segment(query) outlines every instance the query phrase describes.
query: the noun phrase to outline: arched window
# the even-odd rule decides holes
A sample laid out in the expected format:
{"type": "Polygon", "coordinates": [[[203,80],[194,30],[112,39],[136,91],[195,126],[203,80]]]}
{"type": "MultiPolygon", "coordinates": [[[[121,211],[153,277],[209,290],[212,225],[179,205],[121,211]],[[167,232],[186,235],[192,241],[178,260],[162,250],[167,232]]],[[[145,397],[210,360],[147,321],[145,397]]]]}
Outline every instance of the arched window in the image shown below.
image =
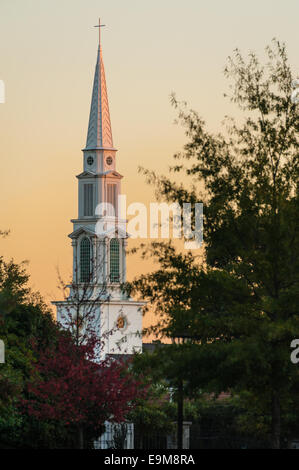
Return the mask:
{"type": "Polygon", "coordinates": [[[118,239],[113,238],[115,239],[111,239],[110,244],[110,280],[112,283],[116,283],[120,281],[120,252],[119,243],[118,239]]]}
{"type": "Polygon", "coordinates": [[[86,237],[84,238],[83,238],[80,244],[80,282],[84,282],[85,283],[90,282],[91,268],[91,245],[90,240],[86,237]]]}

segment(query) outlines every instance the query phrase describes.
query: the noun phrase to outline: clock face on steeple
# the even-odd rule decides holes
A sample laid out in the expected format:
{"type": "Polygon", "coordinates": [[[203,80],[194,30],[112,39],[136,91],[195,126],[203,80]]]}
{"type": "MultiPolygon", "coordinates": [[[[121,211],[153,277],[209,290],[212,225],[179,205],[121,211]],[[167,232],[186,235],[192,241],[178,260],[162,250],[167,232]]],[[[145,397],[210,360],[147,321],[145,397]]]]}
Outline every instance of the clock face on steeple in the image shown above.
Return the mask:
{"type": "Polygon", "coordinates": [[[90,166],[92,166],[94,162],[94,158],[92,156],[88,156],[87,159],[87,164],[90,166]]]}
{"type": "Polygon", "coordinates": [[[111,166],[113,162],[113,158],[110,156],[109,155],[106,159],[106,164],[109,166],[111,166]]]}

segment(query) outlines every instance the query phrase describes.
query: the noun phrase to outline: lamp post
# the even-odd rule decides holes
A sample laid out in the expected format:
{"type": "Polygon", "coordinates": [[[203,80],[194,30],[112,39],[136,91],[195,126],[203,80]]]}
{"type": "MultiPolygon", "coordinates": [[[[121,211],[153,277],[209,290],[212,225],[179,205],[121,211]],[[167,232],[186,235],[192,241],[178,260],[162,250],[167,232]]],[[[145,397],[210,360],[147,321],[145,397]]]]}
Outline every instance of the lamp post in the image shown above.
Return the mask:
{"type": "MultiPolygon", "coordinates": [[[[184,394],[183,379],[181,375],[178,377],[177,396],[177,447],[180,451],[183,447],[183,424],[184,402],[184,394]]],[[[177,339],[179,345],[181,339],[181,344],[185,344],[185,340],[200,340],[200,337],[196,335],[192,335],[187,331],[182,330],[181,332],[177,331],[172,337],[174,343],[177,339]]]]}
{"type": "MultiPolygon", "coordinates": [[[[177,449],[182,450],[183,448],[183,424],[184,404],[184,396],[183,383],[183,379],[180,373],[179,374],[177,388],[177,449]]],[[[181,333],[177,332],[173,337],[173,339],[174,343],[177,339],[178,341],[178,345],[181,338],[182,342],[183,344],[184,342],[186,337],[184,333],[183,332],[181,333]]]]}
{"type": "Polygon", "coordinates": [[[178,392],[177,401],[177,447],[179,450],[183,449],[183,413],[184,409],[183,407],[184,403],[183,382],[182,378],[180,377],[178,381],[178,389],[177,394],[178,392]]]}

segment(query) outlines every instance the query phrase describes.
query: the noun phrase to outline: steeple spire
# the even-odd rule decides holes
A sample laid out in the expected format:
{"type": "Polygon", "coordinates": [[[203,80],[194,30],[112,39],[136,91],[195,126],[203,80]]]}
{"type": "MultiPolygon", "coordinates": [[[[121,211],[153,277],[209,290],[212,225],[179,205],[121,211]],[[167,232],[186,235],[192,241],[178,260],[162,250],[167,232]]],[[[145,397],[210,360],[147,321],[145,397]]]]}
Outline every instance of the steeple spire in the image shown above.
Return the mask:
{"type": "Polygon", "coordinates": [[[96,67],[95,72],[91,105],[87,139],[85,150],[104,149],[113,149],[113,143],[109,107],[103,59],[102,54],[101,40],[100,31],[103,26],[99,19],[99,25],[95,26],[99,28],[99,43],[96,67]]]}

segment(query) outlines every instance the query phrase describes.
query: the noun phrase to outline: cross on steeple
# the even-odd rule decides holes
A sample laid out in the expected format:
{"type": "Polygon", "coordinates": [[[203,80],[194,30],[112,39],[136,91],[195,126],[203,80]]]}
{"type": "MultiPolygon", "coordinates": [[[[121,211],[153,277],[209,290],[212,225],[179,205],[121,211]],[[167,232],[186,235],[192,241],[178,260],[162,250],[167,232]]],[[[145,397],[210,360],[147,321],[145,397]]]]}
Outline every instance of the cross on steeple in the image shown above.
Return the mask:
{"type": "Polygon", "coordinates": [[[99,47],[101,47],[101,27],[107,26],[103,24],[101,24],[101,21],[99,17],[99,24],[94,26],[95,27],[99,28],[99,47]]]}

